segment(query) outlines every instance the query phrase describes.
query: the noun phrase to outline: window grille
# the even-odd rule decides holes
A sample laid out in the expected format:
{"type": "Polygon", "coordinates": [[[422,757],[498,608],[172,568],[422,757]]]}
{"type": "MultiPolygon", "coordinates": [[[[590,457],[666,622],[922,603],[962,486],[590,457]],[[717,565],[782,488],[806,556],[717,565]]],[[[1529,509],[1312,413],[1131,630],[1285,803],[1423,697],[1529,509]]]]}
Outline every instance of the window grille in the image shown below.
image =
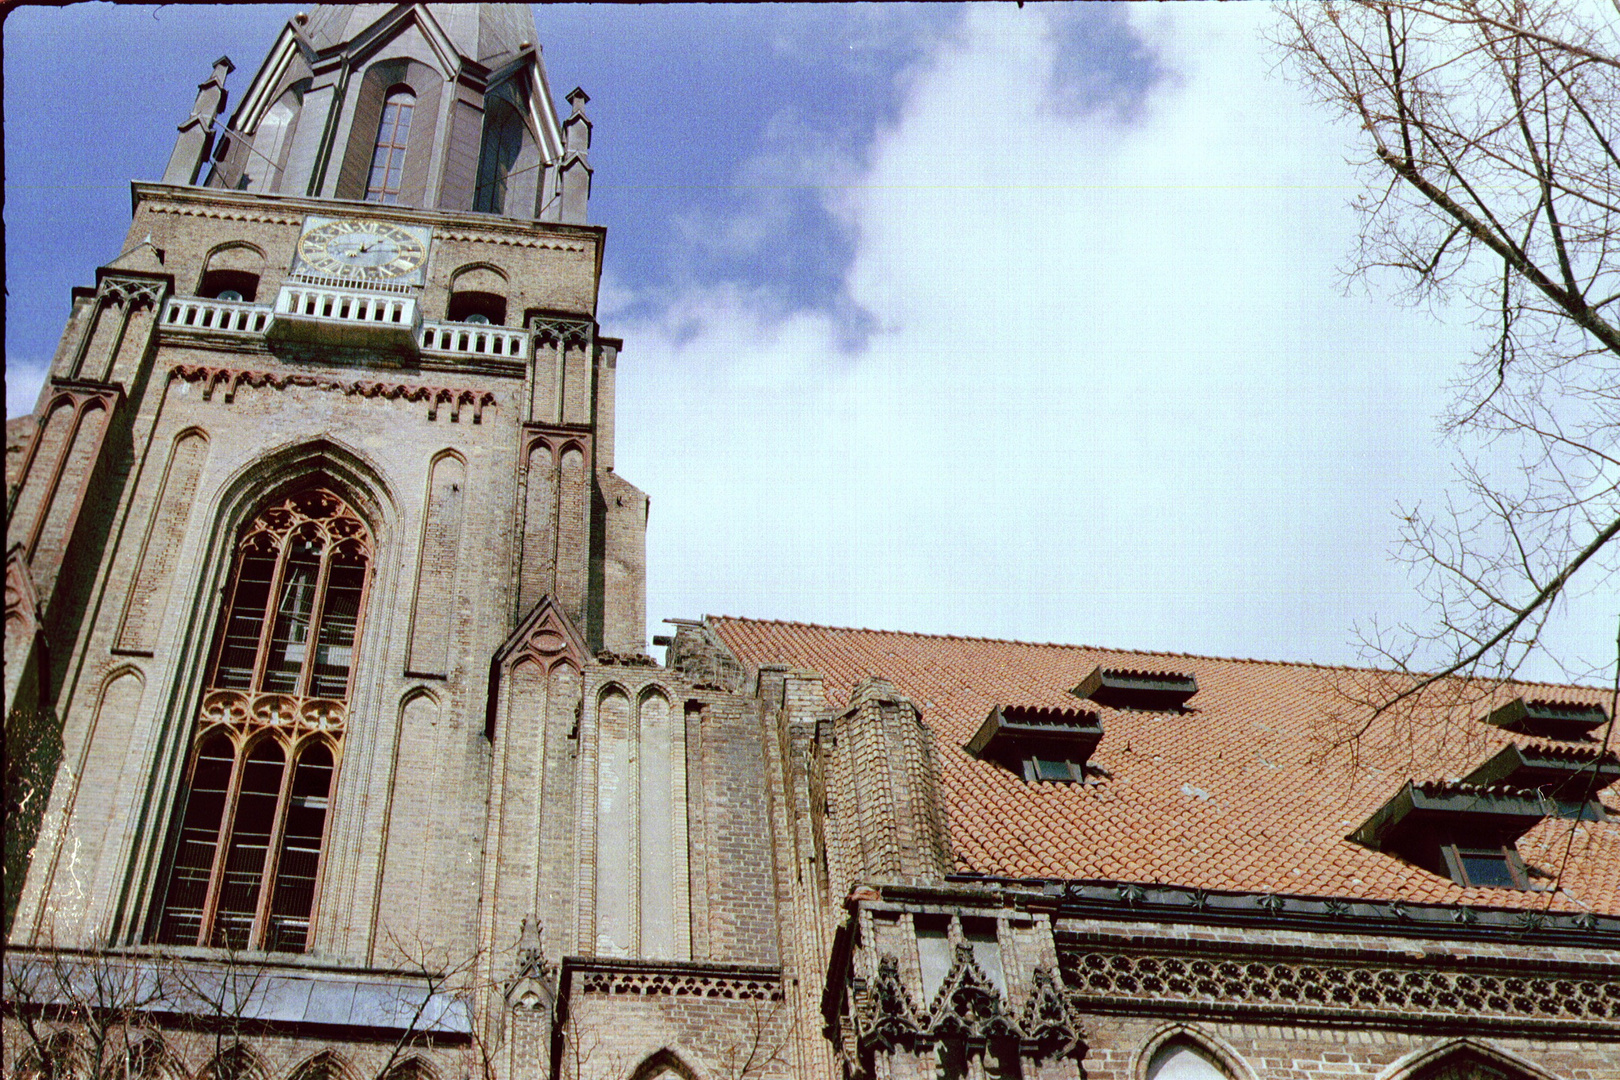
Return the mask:
{"type": "Polygon", "coordinates": [[[330,795],[341,755],[354,650],[358,643],[372,553],[368,529],[341,498],[318,486],[271,503],[243,532],[194,739],[194,752],[167,868],[167,885],[154,936],[159,943],[295,952],[306,951],[318,890],[330,795]]]}

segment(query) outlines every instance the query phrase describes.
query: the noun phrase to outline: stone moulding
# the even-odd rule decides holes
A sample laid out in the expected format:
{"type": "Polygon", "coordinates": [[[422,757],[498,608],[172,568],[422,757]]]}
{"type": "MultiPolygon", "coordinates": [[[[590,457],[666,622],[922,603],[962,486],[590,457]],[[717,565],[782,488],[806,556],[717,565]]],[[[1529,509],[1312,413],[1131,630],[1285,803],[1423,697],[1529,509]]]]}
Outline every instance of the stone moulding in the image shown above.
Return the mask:
{"type": "Polygon", "coordinates": [[[1382,1018],[1427,1022],[1465,1017],[1483,1023],[1493,1016],[1513,1025],[1535,1020],[1620,1030],[1620,980],[1612,972],[1602,976],[1507,974],[1476,970],[1443,970],[1430,961],[1421,967],[1213,956],[1202,958],[1168,954],[1140,954],[1080,948],[1060,950],[1060,962],[1070,998],[1077,1007],[1092,1009],[1205,1006],[1263,1009],[1267,1014],[1305,1016],[1383,1014],[1382,1018]]]}
{"type": "Polygon", "coordinates": [[[463,408],[470,409],[472,423],[481,424],[484,410],[496,406],[497,398],[492,392],[408,384],[392,384],[364,381],[346,381],[300,373],[280,373],[186,365],[179,365],[171,369],[171,378],[190,383],[202,383],[204,401],[211,401],[217,392],[223,391],[222,401],[232,403],[240,386],[265,387],[280,390],[292,387],[306,387],[358,397],[427,402],[429,421],[437,419],[442,406],[448,406],[451,422],[459,422],[463,408]]]}

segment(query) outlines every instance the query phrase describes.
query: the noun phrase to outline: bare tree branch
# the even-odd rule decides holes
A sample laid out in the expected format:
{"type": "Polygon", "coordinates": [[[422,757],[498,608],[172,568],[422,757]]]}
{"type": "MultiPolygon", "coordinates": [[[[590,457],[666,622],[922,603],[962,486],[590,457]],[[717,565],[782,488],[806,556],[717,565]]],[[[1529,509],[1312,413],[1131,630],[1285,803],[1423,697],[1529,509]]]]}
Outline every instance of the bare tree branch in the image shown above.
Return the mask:
{"type": "Polygon", "coordinates": [[[1470,304],[1488,337],[1461,367],[1444,431],[1463,461],[1454,495],[1441,515],[1403,512],[1400,552],[1432,617],[1426,626],[1378,627],[1362,640],[1366,657],[1397,675],[1337,742],[1347,745],[1392,711],[1408,713],[1455,675],[1509,681],[1535,656],[1572,676],[1591,678],[1608,665],[1596,655],[1554,650],[1545,633],[1555,607],[1562,613],[1620,573],[1620,331],[1613,308],[1620,296],[1620,151],[1620,61],[1614,54],[1615,27],[1590,22],[1591,12],[1556,0],[1354,0],[1284,7],[1274,37],[1296,78],[1318,101],[1356,126],[1366,193],[1353,202],[1363,225],[1351,274],[1394,274],[1407,296],[1470,304]]]}

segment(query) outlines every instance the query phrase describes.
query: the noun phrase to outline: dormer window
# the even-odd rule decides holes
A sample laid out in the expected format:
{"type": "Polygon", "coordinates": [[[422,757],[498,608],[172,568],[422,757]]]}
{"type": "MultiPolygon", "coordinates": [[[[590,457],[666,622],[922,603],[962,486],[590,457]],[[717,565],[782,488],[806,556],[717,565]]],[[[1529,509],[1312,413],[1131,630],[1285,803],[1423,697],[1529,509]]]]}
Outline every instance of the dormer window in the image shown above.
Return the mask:
{"type": "Polygon", "coordinates": [[[1546,738],[1571,741],[1585,740],[1608,720],[1607,714],[1600,704],[1552,701],[1537,699],[1527,700],[1521,697],[1513,700],[1482,717],[1483,722],[1510,730],[1546,738]]]}
{"type": "Polygon", "coordinates": [[[1451,844],[1443,846],[1442,851],[1450,877],[1459,884],[1474,887],[1491,887],[1529,889],[1530,885],[1526,866],[1514,848],[1506,845],[1486,848],[1470,847],[1451,844]]]}
{"type": "Polygon", "coordinates": [[[1032,756],[1025,760],[1025,777],[1027,781],[1078,782],[1083,779],[1083,763],[1064,758],[1053,758],[1038,756],[1032,756]]]}
{"type": "Polygon", "coordinates": [[[965,747],[976,756],[997,762],[1023,776],[1027,782],[1050,782],[1071,783],[1083,781],[1085,763],[1102,737],[1102,727],[1096,714],[1079,710],[1066,710],[1029,706],[996,706],[965,747]]]}
{"type": "Polygon", "coordinates": [[[1106,707],[1144,711],[1180,712],[1188,699],[1198,692],[1194,676],[1185,674],[1108,669],[1098,666],[1070,692],[1077,697],[1087,699],[1106,707]]]}
{"type": "Polygon", "coordinates": [[[1605,817],[1602,805],[1595,800],[1596,793],[1620,779],[1620,758],[1612,751],[1600,753],[1596,748],[1555,745],[1524,745],[1510,744],[1463,778],[1464,783],[1482,786],[1500,786],[1534,792],[1548,802],[1548,810],[1566,818],[1602,821],[1605,817]]]}
{"type": "Polygon", "coordinates": [[[1465,886],[1530,889],[1528,870],[1514,848],[1516,840],[1544,819],[1552,805],[1533,792],[1465,783],[1409,782],[1348,838],[1368,847],[1395,855],[1465,886]]]}

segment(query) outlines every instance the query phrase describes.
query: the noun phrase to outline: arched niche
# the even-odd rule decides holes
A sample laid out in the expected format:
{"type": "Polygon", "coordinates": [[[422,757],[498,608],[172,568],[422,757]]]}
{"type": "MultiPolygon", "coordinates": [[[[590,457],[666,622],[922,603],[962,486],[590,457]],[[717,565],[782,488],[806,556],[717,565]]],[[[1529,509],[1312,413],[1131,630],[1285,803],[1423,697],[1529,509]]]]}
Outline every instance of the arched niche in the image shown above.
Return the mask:
{"type": "Polygon", "coordinates": [[[631,1080],[699,1080],[697,1073],[670,1048],[662,1048],[645,1059],[631,1074],[631,1080]]]}
{"type": "Polygon", "coordinates": [[[235,1043],[222,1050],[199,1071],[197,1080],[266,1080],[268,1073],[258,1056],[242,1043],[235,1043]]]}
{"type": "Polygon", "coordinates": [[[493,325],[505,325],[508,317],[508,279],[504,271],[490,263],[480,262],[461,267],[452,274],[446,312],[446,320],[454,322],[480,322],[493,325]]]}
{"type": "Polygon", "coordinates": [[[196,295],[206,298],[255,303],[265,261],[264,252],[258,246],[245,242],[233,242],[218,246],[209,253],[197,286],[196,295]]]}
{"type": "Polygon", "coordinates": [[[288,1080],[353,1080],[353,1071],[344,1057],[333,1050],[321,1050],[296,1067],[290,1075],[288,1080]]]}
{"type": "Polygon", "coordinates": [[[1554,1074],[1502,1049],[1474,1039],[1463,1038],[1448,1040],[1417,1052],[1398,1061],[1380,1075],[1379,1080],[1562,1080],[1554,1074]]]}
{"type": "Polygon", "coordinates": [[[384,1080],[439,1080],[437,1071],[427,1062],[419,1056],[411,1056],[394,1064],[384,1075],[384,1080]]]}
{"type": "Polygon", "coordinates": [[[1233,1049],[1208,1031],[1192,1025],[1176,1024],[1161,1030],[1144,1046],[1138,1057],[1134,1075],[1137,1080],[1255,1080],[1254,1074],[1233,1049]]]}

